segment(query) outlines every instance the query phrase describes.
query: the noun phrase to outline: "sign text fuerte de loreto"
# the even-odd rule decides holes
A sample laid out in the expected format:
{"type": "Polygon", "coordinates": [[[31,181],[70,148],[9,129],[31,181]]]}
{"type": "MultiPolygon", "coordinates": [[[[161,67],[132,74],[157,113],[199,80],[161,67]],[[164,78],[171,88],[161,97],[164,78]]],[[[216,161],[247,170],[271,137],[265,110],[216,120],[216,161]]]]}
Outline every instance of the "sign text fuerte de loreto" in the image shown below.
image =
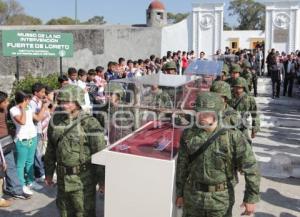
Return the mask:
{"type": "Polygon", "coordinates": [[[9,30],[2,32],[2,38],[3,56],[20,56],[43,57],[73,57],[74,44],[73,33],[55,33],[47,32],[25,31],[21,31],[9,30]]]}

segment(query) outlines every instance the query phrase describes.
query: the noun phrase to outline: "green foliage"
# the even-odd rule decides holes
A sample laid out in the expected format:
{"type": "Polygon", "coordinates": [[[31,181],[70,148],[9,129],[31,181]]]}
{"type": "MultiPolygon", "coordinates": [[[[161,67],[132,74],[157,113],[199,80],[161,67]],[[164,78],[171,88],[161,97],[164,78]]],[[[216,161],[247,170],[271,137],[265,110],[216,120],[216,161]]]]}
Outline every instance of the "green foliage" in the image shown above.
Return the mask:
{"type": "Polygon", "coordinates": [[[223,29],[226,31],[232,30],[234,28],[228,24],[228,23],[224,21],[223,25],[223,29]]]}
{"type": "MultiPolygon", "coordinates": [[[[45,24],[50,25],[72,25],[76,24],[76,21],[73,19],[69,17],[60,17],[62,18],[52,19],[50,20],[45,24]]],[[[89,25],[102,25],[106,23],[103,16],[95,16],[89,19],[85,22],[80,22],[78,19],[77,22],[78,24],[89,25]]]]}
{"type": "Polygon", "coordinates": [[[51,74],[45,77],[37,76],[39,77],[34,77],[30,74],[27,74],[25,77],[18,82],[16,81],[13,85],[12,95],[11,98],[13,98],[15,93],[18,91],[23,91],[29,93],[31,93],[31,88],[33,84],[39,82],[48,86],[54,89],[59,89],[58,76],[57,74],[51,74]]]}
{"type": "Polygon", "coordinates": [[[102,25],[106,23],[106,21],[105,21],[103,16],[95,16],[91,18],[87,21],[86,22],[82,22],[81,24],[92,25],[102,25]]]}
{"type": "Polygon", "coordinates": [[[73,19],[69,17],[60,17],[62,18],[53,19],[49,20],[46,24],[47,25],[75,25],[76,23],[77,22],[73,19]]]}
{"type": "Polygon", "coordinates": [[[174,24],[179,22],[183,20],[188,17],[189,13],[179,13],[175,14],[171,13],[167,13],[168,22],[174,24]]]}
{"type": "Polygon", "coordinates": [[[24,9],[20,4],[18,1],[14,0],[9,0],[3,1],[5,0],[0,0],[0,24],[5,25],[6,25],[8,20],[12,17],[17,15],[24,14],[24,9]]]}
{"type": "Polygon", "coordinates": [[[239,24],[236,29],[239,30],[264,30],[265,28],[265,6],[253,0],[234,0],[230,2],[229,7],[229,11],[231,11],[230,15],[237,15],[239,24]]]}
{"type": "Polygon", "coordinates": [[[42,20],[38,18],[30,16],[23,14],[19,14],[21,15],[16,15],[9,17],[6,23],[6,25],[40,25],[42,24],[42,20]]]}

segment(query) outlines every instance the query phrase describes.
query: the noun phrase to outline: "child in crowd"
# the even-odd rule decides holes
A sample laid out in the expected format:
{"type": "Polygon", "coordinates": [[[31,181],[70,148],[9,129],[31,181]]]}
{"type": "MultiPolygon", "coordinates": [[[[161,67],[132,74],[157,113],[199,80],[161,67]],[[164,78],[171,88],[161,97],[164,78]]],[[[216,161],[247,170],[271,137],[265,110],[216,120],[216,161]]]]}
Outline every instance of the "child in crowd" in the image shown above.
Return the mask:
{"type": "Polygon", "coordinates": [[[91,104],[89,95],[88,91],[87,82],[87,78],[88,76],[86,71],[82,69],[79,69],[78,72],[78,78],[79,78],[77,83],[80,88],[82,88],[85,92],[85,105],[83,109],[85,111],[90,112],[91,110],[91,104]]]}

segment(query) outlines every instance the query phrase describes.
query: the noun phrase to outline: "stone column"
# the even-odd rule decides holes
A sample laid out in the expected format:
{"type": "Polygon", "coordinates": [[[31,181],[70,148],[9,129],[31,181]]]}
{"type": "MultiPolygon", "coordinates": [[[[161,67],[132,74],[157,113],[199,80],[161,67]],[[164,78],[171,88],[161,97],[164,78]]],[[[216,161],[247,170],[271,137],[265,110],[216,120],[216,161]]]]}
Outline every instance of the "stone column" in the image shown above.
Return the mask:
{"type": "Polygon", "coordinates": [[[208,2],[206,3],[194,3],[193,6],[193,46],[193,50],[199,55],[200,52],[203,51],[208,55],[206,56],[212,55],[219,49],[223,49],[222,41],[223,37],[223,16],[224,4],[222,1],[218,2],[218,1],[213,3],[208,2]]]}

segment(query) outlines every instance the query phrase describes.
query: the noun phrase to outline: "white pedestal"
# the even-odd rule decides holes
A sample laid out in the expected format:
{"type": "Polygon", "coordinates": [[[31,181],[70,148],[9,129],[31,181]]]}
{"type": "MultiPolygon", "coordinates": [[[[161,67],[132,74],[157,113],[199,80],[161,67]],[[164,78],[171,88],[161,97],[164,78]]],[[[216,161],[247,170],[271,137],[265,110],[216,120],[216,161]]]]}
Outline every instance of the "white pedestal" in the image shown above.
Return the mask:
{"type": "Polygon", "coordinates": [[[176,165],[175,159],[171,160],[163,160],[110,151],[108,148],[92,156],[92,164],[105,165],[106,170],[105,179],[105,217],[176,217],[174,201],[175,200],[174,195],[175,165],[176,165]]]}

